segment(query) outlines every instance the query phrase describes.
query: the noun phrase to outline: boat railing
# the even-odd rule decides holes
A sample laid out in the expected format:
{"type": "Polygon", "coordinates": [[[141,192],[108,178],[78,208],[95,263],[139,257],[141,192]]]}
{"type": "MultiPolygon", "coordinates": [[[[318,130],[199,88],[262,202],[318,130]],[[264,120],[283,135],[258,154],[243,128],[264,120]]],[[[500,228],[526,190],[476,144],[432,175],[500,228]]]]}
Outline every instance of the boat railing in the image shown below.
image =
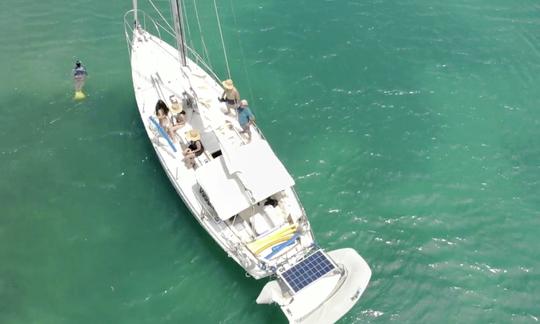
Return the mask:
{"type": "Polygon", "coordinates": [[[190,47],[186,45],[186,47],[188,51],[188,53],[190,53],[194,59],[194,61],[218,83],[220,83],[220,78],[216,75],[211,67],[195,50],[190,47]]]}
{"type": "Polygon", "coordinates": [[[259,128],[257,124],[253,123],[251,126],[253,127],[262,139],[266,140],[266,139],[263,133],[260,128],[259,128]]]}
{"type": "MultiPolygon", "coordinates": [[[[126,12],[124,16],[124,25],[125,35],[128,46],[129,55],[131,56],[133,37],[135,29],[140,28],[152,34],[155,33],[161,40],[166,41],[162,37],[162,33],[169,35],[172,39],[176,38],[174,32],[169,24],[165,21],[163,16],[161,16],[162,23],[151,16],[142,10],[137,9],[133,9],[126,12]],[[136,22],[133,18],[136,14],[138,18],[136,22]]],[[[212,68],[197,51],[185,44],[184,45],[187,50],[189,58],[193,61],[207,73],[217,82],[219,83],[220,79],[214,72],[212,68]]]]}
{"type": "Polygon", "coordinates": [[[145,12],[141,10],[132,9],[126,12],[124,16],[124,27],[126,39],[128,46],[129,53],[131,56],[131,47],[134,33],[135,29],[140,28],[151,32],[155,32],[161,40],[161,30],[166,32],[174,38],[174,34],[169,31],[166,27],[162,25],[145,12]],[[139,17],[137,21],[130,19],[136,15],[139,17]]]}
{"type": "MultiPolygon", "coordinates": [[[[222,225],[222,228],[227,230],[228,234],[232,236],[239,244],[242,240],[234,230],[227,223],[222,221],[216,213],[212,210],[210,210],[208,202],[203,197],[203,190],[200,195],[196,195],[197,199],[198,199],[201,206],[201,215],[205,218],[209,219],[213,221],[215,225],[222,225]]],[[[236,252],[236,255],[241,262],[244,262],[240,254],[244,255],[250,259],[257,261],[259,260],[258,258],[251,250],[244,246],[241,253],[236,252]]],[[[222,234],[222,238],[229,247],[231,251],[239,250],[236,244],[229,238],[222,234]]]]}

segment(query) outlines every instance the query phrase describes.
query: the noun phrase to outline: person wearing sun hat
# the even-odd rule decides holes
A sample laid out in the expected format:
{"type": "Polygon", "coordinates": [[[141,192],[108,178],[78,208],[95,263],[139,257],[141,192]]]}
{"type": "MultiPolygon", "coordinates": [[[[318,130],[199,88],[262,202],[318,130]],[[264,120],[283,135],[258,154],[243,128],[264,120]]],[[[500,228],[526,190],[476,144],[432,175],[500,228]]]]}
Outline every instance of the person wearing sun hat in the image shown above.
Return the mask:
{"type": "Polygon", "coordinates": [[[178,100],[175,95],[171,95],[169,99],[170,99],[171,103],[170,111],[172,115],[172,120],[174,125],[171,128],[173,132],[180,128],[184,126],[186,121],[185,116],[186,114],[178,100]]]}
{"type": "Polygon", "coordinates": [[[237,109],[236,108],[238,121],[242,129],[243,130],[239,133],[244,133],[248,135],[248,140],[251,140],[251,133],[250,126],[255,123],[255,117],[251,111],[248,105],[248,101],[244,99],[242,99],[240,103],[240,105],[237,109]]]}
{"type": "Polygon", "coordinates": [[[75,90],[75,95],[74,99],[80,100],[85,98],[85,95],[83,91],[83,87],[85,83],[85,80],[88,74],[86,69],[84,65],[83,66],[80,60],[76,60],[75,65],[73,71],[74,84],[75,90]]]}
{"type": "Polygon", "coordinates": [[[186,138],[188,141],[188,147],[182,152],[185,157],[186,166],[191,167],[195,167],[196,164],[194,159],[204,153],[204,148],[201,141],[201,137],[199,131],[195,129],[191,129],[190,131],[186,132],[186,138]]]}
{"type": "Polygon", "coordinates": [[[237,108],[240,101],[240,95],[238,91],[235,87],[233,82],[230,78],[226,80],[222,81],[222,86],[223,84],[224,91],[221,97],[217,98],[221,102],[225,102],[227,107],[227,114],[230,114],[232,109],[233,110],[237,108]]]}

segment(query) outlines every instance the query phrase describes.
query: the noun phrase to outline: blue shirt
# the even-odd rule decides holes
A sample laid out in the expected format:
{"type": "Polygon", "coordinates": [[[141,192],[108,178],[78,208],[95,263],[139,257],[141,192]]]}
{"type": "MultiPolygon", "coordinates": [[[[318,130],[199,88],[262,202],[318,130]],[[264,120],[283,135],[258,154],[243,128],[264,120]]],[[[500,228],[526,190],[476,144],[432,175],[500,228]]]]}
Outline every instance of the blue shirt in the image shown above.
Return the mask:
{"type": "Polygon", "coordinates": [[[87,72],[84,66],[81,65],[80,67],[76,67],[73,72],[74,76],[87,75],[87,72]]]}
{"type": "Polygon", "coordinates": [[[238,107],[237,110],[238,121],[240,125],[242,127],[246,125],[250,120],[254,119],[254,116],[250,110],[249,107],[238,107]]]}

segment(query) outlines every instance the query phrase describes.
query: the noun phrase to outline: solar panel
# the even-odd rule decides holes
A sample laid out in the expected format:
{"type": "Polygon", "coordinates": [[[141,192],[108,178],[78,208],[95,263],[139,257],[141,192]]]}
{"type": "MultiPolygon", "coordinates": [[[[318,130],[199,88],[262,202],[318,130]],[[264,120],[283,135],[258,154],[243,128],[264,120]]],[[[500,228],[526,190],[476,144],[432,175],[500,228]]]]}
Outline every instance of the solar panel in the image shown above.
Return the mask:
{"type": "Polygon", "coordinates": [[[293,291],[297,292],[316,280],[320,278],[335,268],[332,262],[319,250],[314,253],[291,268],[282,273],[281,275],[286,282],[293,291]]]}

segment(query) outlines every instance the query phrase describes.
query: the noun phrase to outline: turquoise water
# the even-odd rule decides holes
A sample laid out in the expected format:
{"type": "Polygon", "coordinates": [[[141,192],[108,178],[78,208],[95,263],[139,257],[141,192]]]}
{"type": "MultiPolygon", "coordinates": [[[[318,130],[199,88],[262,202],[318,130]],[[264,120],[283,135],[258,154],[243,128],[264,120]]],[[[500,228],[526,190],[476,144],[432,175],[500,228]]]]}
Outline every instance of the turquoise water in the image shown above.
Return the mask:
{"type": "MultiPolygon", "coordinates": [[[[499,1],[331,1],[303,0],[291,2],[234,0],[219,2],[234,82],[251,102],[261,128],[296,181],[298,191],[320,244],[329,249],[355,247],[374,270],[372,280],[362,299],[339,323],[391,322],[534,323],[540,318],[540,251],[537,237],[540,226],[540,109],[540,95],[537,89],[540,78],[540,5],[531,0],[499,1]]],[[[122,18],[132,1],[95,2],[55,0],[43,2],[4,0],[1,6],[0,100],[3,110],[0,131],[0,323],[286,323],[277,306],[255,305],[255,299],[265,282],[248,278],[196,223],[170,185],[143,130],[135,106],[122,18]],[[75,56],[83,60],[89,71],[86,101],[74,103],[70,73],[75,56]]],[[[211,0],[197,2],[212,64],[219,76],[226,77],[211,0]]]]}

